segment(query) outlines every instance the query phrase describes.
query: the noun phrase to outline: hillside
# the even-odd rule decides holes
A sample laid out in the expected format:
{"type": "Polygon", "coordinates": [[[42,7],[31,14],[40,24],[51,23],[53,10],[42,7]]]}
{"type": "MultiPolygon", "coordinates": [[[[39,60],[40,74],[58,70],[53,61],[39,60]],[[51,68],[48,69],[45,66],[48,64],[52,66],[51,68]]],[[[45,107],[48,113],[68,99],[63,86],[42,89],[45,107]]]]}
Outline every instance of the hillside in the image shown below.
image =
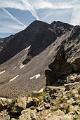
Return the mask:
{"type": "Polygon", "coordinates": [[[7,97],[13,97],[17,96],[21,94],[31,93],[31,92],[36,90],[38,91],[41,89],[46,87],[46,85],[60,86],[65,84],[66,83],[75,82],[73,81],[68,81],[66,80],[68,76],[75,74],[79,75],[80,71],[80,26],[73,26],[66,23],[63,23],[59,21],[49,24],[39,21],[35,21],[23,31],[20,32],[14,35],[7,38],[7,40],[0,45],[2,48],[0,52],[0,64],[1,62],[0,69],[0,96],[7,97]]]}

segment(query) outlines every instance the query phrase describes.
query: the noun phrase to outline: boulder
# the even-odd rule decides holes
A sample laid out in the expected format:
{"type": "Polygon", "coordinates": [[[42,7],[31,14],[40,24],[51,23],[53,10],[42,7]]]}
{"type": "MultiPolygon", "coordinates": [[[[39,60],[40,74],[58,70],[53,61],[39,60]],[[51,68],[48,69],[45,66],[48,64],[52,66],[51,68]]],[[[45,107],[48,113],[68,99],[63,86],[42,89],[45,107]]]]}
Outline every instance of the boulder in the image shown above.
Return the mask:
{"type": "Polygon", "coordinates": [[[24,96],[21,97],[21,96],[17,98],[17,106],[22,107],[24,110],[26,108],[27,98],[24,96]]]}
{"type": "Polygon", "coordinates": [[[36,111],[34,109],[33,111],[29,109],[25,109],[27,110],[23,110],[20,117],[19,116],[19,120],[37,120],[36,111]]]}
{"type": "Polygon", "coordinates": [[[33,107],[31,106],[37,107],[39,103],[39,99],[35,98],[32,99],[31,97],[28,97],[28,100],[26,104],[26,108],[28,108],[33,107]]]}
{"type": "Polygon", "coordinates": [[[9,116],[7,111],[5,109],[4,111],[0,112],[0,120],[10,120],[10,116],[9,116]]]}
{"type": "Polygon", "coordinates": [[[50,109],[51,106],[50,103],[46,103],[45,101],[44,106],[46,109],[50,109]]]}

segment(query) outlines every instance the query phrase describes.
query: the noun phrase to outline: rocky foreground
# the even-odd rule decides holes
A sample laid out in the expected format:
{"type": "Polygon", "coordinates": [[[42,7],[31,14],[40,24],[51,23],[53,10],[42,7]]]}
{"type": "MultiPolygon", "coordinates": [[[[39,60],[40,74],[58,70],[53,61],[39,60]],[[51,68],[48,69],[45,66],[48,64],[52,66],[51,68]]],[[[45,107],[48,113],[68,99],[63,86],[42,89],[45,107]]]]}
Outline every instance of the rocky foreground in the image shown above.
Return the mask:
{"type": "Polygon", "coordinates": [[[48,86],[44,89],[42,89],[39,91],[35,91],[31,94],[30,95],[20,96],[16,98],[12,99],[6,98],[0,98],[0,120],[80,120],[80,75],[78,74],[72,74],[67,77],[66,81],[68,81],[68,83],[63,86],[48,86]]]}

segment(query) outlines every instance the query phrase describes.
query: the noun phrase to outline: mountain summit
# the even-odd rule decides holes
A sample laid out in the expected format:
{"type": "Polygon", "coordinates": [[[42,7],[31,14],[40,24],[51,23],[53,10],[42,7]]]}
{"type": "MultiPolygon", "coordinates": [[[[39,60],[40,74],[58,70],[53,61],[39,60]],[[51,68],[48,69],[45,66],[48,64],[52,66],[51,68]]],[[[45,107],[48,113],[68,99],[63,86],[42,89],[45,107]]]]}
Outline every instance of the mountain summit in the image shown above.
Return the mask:
{"type": "Polygon", "coordinates": [[[59,37],[65,33],[65,32],[70,31],[73,26],[69,25],[70,24],[60,22],[58,21],[59,22],[54,22],[50,24],[44,23],[46,22],[38,21],[37,20],[35,21],[29,25],[26,29],[18,33],[13,36],[13,35],[9,37],[2,39],[1,40],[3,41],[3,45],[1,42],[1,46],[0,48],[2,48],[0,54],[0,64],[6,61],[18,53],[25,48],[31,45],[31,47],[29,53],[31,56],[32,57],[38,54],[42,51],[57,39],[57,37],[59,37]]]}

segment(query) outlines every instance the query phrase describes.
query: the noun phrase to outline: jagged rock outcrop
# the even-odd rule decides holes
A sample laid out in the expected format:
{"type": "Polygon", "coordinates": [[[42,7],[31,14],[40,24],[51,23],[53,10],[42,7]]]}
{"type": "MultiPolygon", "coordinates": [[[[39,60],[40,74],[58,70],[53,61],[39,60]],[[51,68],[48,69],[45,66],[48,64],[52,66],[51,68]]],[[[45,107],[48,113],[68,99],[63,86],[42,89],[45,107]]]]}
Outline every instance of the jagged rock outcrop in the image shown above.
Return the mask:
{"type": "Polygon", "coordinates": [[[54,29],[52,30],[56,32],[54,33],[58,36],[60,36],[65,33],[69,30],[70,30],[74,27],[73,26],[68,24],[69,23],[65,23],[58,21],[57,22],[55,21],[51,23],[51,28],[54,29]]]}
{"type": "Polygon", "coordinates": [[[64,49],[64,45],[63,43],[60,47],[59,45],[59,49],[57,50],[57,54],[55,56],[54,61],[50,64],[49,65],[49,70],[45,70],[46,80],[46,85],[54,85],[55,83],[55,85],[59,84],[59,85],[64,83],[66,81],[64,81],[66,76],[69,74],[73,73],[73,68],[71,64],[67,62],[66,53],[64,49]]]}
{"type": "Polygon", "coordinates": [[[65,37],[63,41],[58,47],[57,52],[55,55],[53,62],[50,64],[49,65],[49,69],[51,70],[47,70],[46,69],[45,74],[47,78],[47,84],[50,85],[54,84],[55,82],[55,85],[58,81],[59,84],[62,84],[66,81],[64,81],[66,76],[68,76],[70,74],[75,73],[79,73],[80,71],[80,26],[75,26],[71,31],[65,40],[65,37]]]}

